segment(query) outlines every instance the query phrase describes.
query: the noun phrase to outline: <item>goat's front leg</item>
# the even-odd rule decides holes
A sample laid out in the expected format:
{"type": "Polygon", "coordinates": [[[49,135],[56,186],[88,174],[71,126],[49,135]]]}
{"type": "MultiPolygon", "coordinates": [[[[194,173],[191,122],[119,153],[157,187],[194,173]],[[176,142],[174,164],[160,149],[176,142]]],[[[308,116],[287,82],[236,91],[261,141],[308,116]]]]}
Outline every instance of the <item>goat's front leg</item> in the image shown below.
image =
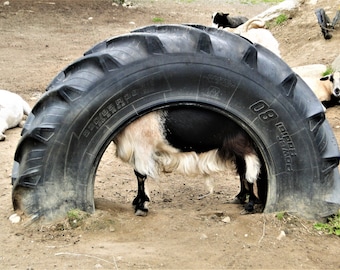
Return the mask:
{"type": "Polygon", "coordinates": [[[147,176],[145,175],[143,175],[136,171],[134,171],[137,178],[138,186],[138,190],[136,198],[132,201],[134,202],[132,203],[135,208],[135,215],[140,216],[146,216],[148,212],[148,204],[150,201],[150,199],[147,193],[148,193],[146,188],[145,187],[145,183],[147,176]]]}

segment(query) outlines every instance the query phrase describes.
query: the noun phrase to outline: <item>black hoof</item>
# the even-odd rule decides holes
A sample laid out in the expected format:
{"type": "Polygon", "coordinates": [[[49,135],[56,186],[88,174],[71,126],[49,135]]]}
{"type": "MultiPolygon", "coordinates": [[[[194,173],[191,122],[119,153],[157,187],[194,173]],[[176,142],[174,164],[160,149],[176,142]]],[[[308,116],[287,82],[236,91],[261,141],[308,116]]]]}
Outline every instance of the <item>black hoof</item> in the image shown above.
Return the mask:
{"type": "Polygon", "coordinates": [[[132,204],[134,206],[135,210],[135,215],[140,216],[146,216],[148,212],[148,202],[150,201],[148,197],[147,196],[144,198],[143,199],[137,196],[133,201],[132,204]]]}
{"type": "Polygon", "coordinates": [[[148,212],[148,209],[136,209],[135,211],[135,215],[138,216],[147,216],[148,212]]]}
{"type": "Polygon", "coordinates": [[[254,212],[254,208],[255,202],[251,201],[247,203],[247,205],[246,203],[244,207],[245,211],[249,212],[250,213],[254,212]]]}
{"type": "Polygon", "coordinates": [[[332,38],[332,36],[328,31],[324,30],[323,29],[322,33],[324,37],[324,39],[326,39],[327,40],[332,38]]]}

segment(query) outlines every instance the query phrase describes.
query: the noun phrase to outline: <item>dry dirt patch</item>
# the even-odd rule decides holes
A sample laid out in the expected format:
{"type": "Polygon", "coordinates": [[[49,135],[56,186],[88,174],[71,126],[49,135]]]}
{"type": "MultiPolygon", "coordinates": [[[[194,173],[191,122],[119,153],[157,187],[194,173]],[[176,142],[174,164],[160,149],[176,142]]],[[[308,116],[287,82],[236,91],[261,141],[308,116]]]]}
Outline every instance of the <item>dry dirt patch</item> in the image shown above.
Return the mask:
{"type": "MultiPolygon", "coordinates": [[[[109,146],[98,171],[95,192],[97,211],[76,229],[70,229],[66,220],[52,225],[24,227],[20,224],[12,225],[7,218],[12,214],[10,178],[14,152],[20,136],[20,128],[7,131],[7,141],[1,142],[0,199],[0,215],[1,233],[0,268],[37,269],[92,269],[96,268],[113,269],[175,269],[274,268],[297,269],[339,268],[338,250],[340,246],[338,237],[321,235],[314,231],[311,222],[288,215],[280,221],[272,214],[240,215],[241,207],[225,203],[238,191],[238,182],[232,172],[216,177],[214,194],[199,201],[198,196],[207,192],[203,179],[191,179],[176,175],[166,175],[157,183],[151,182],[152,203],[149,217],[134,217],[131,203],[136,191],[136,184],[131,168],[113,158],[113,148],[109,146]],[[278,240],[282,230],[287,235],[278,240]]],[[[211,13],[218,10],[251,17],[266,9],[269,5],[235,4],[220,0],[172,1],[160,0],[135,2],[136,7],[129,9],[113,6],[110,0],[60,0],[54,1],[14,0],[7,6],[0,4],[0,88],[11,90],[22,95],[33,106],[47,85],[60,70],[82,55],[88,48],[108,37],[126,33],[133,29],[153,23],[153,18],[162,18],[164,23],[186,23],[190,22],[209,25],[211,13]]],[[[331,40],[325,41],[317,24],[314,9],[321,6],[333,17],[337,7],[333,1],[322,0],[316,5],[304,4],[295,17],[279,25],[272,25],[272,32],[279,41],[283,59],[291,66],[316,63],[330,64],[340,53],[339,41],[340,35],[339,26],[335,31],[331,40]]],[[[332,108],[326,113],[338,140],[340,140],[338,108],[332,108]]]]}

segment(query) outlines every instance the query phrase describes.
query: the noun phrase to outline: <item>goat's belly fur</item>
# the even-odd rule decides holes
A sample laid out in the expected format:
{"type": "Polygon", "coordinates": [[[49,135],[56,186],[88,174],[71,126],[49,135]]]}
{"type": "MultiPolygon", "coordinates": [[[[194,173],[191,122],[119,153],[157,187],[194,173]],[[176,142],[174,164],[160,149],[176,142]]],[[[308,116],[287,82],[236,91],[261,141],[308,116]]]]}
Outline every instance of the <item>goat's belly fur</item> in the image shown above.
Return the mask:
{"type": "MultiPolygon", "coordinates": [[[[234,157],[229,153],[222,152],[226,140],[233,138],[244,131],[232,121],[217,113],[208,110],[187,108],[180,109],[176,108],[172,109],[152,112],[136,120],[130,124],[120,133],[115,138],[117,156],[124,161],[130,163],[138,173],[155,178],[157,178],[160,172],[171,172],[176,171],[189,176],[200,175],[208,175],[226,170],[234,167],[234,157]]],[[[246,151],[243,157],[246,165],[246,178],[248,182],[252,183],[257,179],[260,168],[260,163],[255,151],[246,151]]]]}

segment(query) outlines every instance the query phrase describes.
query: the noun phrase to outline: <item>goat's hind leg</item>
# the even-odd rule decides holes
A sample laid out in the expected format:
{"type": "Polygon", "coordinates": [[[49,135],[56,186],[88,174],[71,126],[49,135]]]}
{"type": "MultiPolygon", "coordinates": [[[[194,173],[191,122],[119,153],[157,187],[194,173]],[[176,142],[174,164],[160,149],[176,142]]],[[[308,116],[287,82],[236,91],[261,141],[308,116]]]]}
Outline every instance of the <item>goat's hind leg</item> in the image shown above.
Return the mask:
{"type": "Polygon", "coordinates": [[[246,177],[246,170],[247,168],[246,163],[244,159],[239,157],[236,157],[236,166],[240,179],[240,183],[241,187],[240,192],[236,195],[235,200],[234,198],[235,203],[245,204],[244,206],[245,214],[254,212],[255,203],[256,204],[260,203],[260,201],[257,197],[254,192],[254,184],[247,181],[245,175],[246,177]],[[246,204],[247,196],[248,197],[248,201],[246,204]]]}
{"type": "Polygon", "coordinates": [[[247,183],[248,187],[248,192],[249,196],[248,203],[247,202],[244,206],[245,213],[250,213],[254,212],[255,208],[255,204],[261,204],[261,202],[257,197],[254,192],[254,184],[252,183],[247,183]]]}
{"type": "Polygon", "coordinates": [[[247,195],[249,195],[249,192],[246,186],[247,183],[245,177],[246,170],[245,166],[246,166],[244,159],[235,157],[237,158],[235,160],[237,172],[239,176],[240,180],[240,191],[235,197],[232,202],[232,203],[237,204],[244,204],[247,198],[247,195]]]}
{"type": "Polygon", "coordinates": [[[244,204],[247,198],[247,195],[249,195],[249,192],[246,187],[245,183],[245,179],[240,177],[240,191],[235,197],[232,202],[232,203],[237,204],[244,204]]]}
{"type": "Polygon", "coordinates": [[[236,196],[233,203],[237,203],[244,204],[244,210],[243,214],[246,214],[253,213],[255,209],[255,204],[261,204],[261,202],[255,194],[254,191],[254,184],[252,183],[247,182],[245,178],[241,179],[240,178],[241,186],[241,191],[236,196]],[[248,202],[245,201],[248,199],[248,202]]]}
{"type": "Polygon", "coordinates": [[[147,176],[145,175],[143,175],[136,171],[134,171],[135,174],[137,178],[138,186],[138,190],[136,198],[132,201],[134,202],[132,203],[135,209],[135,215],[140,216],[146,216],[148,212],[148,204],[150,201],[150,199],[147,193],[148,193],[145,187],[145,183],[147,176]]]}

